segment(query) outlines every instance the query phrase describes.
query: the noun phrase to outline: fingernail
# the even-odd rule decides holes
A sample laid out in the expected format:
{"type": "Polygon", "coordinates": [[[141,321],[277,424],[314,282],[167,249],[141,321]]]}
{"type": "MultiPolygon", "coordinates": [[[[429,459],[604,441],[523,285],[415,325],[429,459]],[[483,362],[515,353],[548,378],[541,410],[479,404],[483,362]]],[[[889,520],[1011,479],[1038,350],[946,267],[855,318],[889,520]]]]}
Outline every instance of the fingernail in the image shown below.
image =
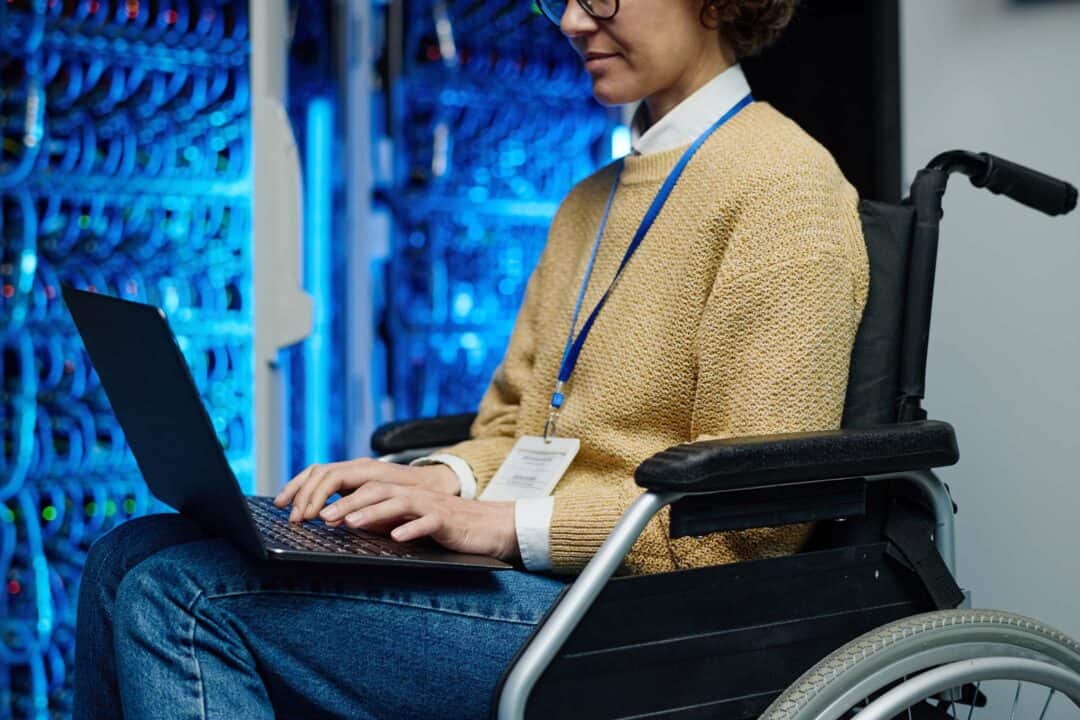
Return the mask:
{"type": "Polygon", "coordinates": [[[289,518],[290,522],[294,522],[297,518],[298,516],[298,512],[296,508],[294,508],[290,513],[290,514],[289,518]]]}
{"type": "Polygon", "coordinates": [[[357,511],[350,514],[346,516],[346,522],[353,525],[360,524],[363,520],[363,516],[362,512],[357,511]]]}
{"type": "Polygon", "coordinates": [[[340,514],[340,511],[338,507],[334,505],[329,505],[320,512],[320,516],[326,520],[336,520],[340,514]]]}

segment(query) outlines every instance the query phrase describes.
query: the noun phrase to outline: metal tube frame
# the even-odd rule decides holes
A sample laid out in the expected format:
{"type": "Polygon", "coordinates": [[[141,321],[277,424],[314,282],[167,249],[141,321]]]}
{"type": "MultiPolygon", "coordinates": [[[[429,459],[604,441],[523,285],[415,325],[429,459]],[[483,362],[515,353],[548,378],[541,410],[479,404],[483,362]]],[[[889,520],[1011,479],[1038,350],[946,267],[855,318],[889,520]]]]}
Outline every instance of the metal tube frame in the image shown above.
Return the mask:
{"type": "Polygon", "coordinates": [[[646,492],[634,501],[620,519],[610,534],[533,638],[507,677],[499,698],[498,720],[519,720],[523,718],[528,697],[541,675],[583,617],[651,519],[664,507],[685,496],[680,493],[660,493],[646,492]]]}
{"type": "Polygon", "coordinates": [[[955,537],[955,529],[952,497],[944,483],[931,471],[924,470],[871,476],[866,478],[870,482],[895,479],[906,481],[918,489],[930,505],[935,519],[934,541],[937,549],[951,574],[956,578],[955,537]]]}
{"type": "MultiPolygon", "coordinates": [[[[508,675],[498,700],[498,720],[522,720],[530,693],[538,680],[590,607],[653,516],[665,506],[677,501],[690,493],[662,493],[646,492],[634,501],[616,524],[611,533],[534,636],[508,675]]],[[[948,569],[955,576],[955,541],[952,499],[945,484],[930,471],[912,471],[901,473],[868,476],[866,481],[873,482],[896,479],[909,482],[919,490],[931,505],[935,518],[934,542],[948,569]]]]}

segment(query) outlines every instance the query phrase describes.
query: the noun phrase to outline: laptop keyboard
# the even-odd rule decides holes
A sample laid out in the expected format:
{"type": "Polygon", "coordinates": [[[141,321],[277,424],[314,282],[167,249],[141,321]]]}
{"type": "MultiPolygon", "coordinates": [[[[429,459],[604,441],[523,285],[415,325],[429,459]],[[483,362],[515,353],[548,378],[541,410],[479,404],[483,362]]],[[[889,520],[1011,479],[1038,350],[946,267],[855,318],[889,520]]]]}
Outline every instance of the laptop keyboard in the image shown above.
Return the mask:
{"type": "Polygon", "coordinates": [[[376,534],[357,530],[330,527],[318,520],[292,523],[288,520],[289,510],[276,507],[270,497],[247,496],[247,500],[255,523],[262,535],[274,543],[294,550],[350,554],[357,554],[404,558],[414,558],[410,551],[420,551],[417,543],[399,543],[376,534]]]}

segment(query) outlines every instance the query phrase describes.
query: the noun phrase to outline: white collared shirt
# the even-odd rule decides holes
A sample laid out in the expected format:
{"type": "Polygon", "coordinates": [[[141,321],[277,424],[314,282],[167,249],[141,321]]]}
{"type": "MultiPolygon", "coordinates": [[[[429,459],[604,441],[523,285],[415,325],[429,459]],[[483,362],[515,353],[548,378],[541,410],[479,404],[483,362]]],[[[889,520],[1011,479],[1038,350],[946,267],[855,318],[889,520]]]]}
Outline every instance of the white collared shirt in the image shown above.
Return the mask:
{"type": "Polygon", "coordinates": [[[694,141],[718,120],[720,116],[751,92],[750,87],[741,66],[736,64],[722,72],[677,105],[650,128],[647,105],[640,102],[631,124],[631,145],[633,154],[640,155],[662,152],[684,146],[694,141]]]}
{"type": "MultiPolygon", "coordinates": [[[[631,127],[632,155],[643,155],[670,150],[690,144],[715,123],[719,116],[737,103],[751,91],[740,65],[736,64],[719,74],[649,127],[647,106],[642,102],[634,115],[631,127]]],[[[550,528],[555,498],[549,497],[515,500],[515,526],[523,564],[529,571],[545,571],[550,569],[550,528]]],[[[418,459],[413,464],[445,463],[453,469],[461,484],[461,497],[475,498],[476,481],[472,470],[463,459],[445,453],[418,459]]]]}

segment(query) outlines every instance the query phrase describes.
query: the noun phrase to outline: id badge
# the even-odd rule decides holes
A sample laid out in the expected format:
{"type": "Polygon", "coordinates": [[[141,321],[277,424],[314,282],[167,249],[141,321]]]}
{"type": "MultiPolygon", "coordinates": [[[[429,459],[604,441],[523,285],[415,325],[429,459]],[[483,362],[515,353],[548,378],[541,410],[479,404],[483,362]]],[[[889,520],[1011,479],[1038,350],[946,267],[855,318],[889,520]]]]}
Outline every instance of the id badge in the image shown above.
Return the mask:
{"type": "Polygon", "coordinates": [[[580,448],[580,439],[554,437],[547,440],[539,436],[523,436],[517,440],[510,454],[500,467],[479,498],[486,501],[498,501],[545,497],[549,496],[569,467],[580,448]]]}

